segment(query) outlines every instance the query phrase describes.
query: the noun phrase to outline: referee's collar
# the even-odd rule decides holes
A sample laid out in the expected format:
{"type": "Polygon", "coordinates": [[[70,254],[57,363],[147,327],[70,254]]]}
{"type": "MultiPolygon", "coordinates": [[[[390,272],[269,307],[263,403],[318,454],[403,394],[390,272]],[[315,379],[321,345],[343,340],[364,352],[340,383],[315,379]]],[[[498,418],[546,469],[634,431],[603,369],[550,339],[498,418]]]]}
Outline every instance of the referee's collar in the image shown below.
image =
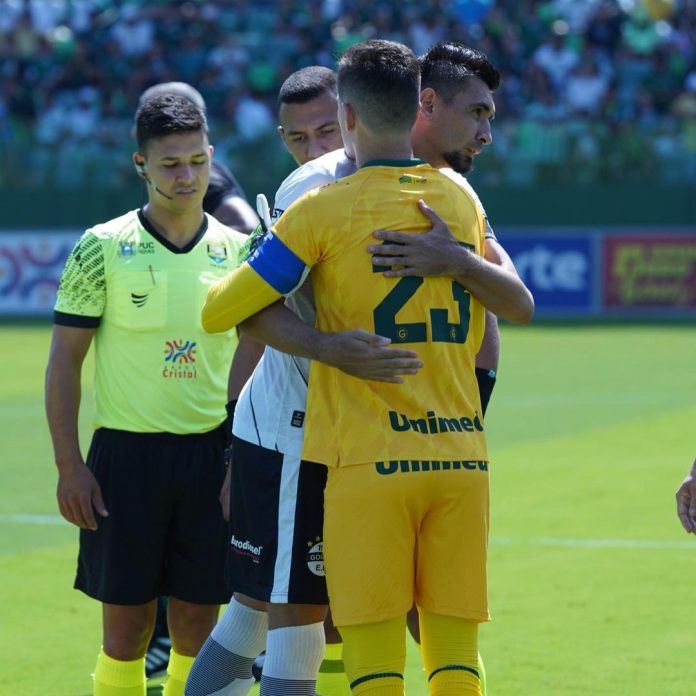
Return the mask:
{"type": "Polygon", "coordinates": [[[136,211],[141,224],[156,240],[171,252],[177,254],[183,254],[187,253],[193,249],[204,235],[208,228],[208,218],[206,214],[203,215],[203,220],[199,228],[193,238],[184,246],[180,248],[173,244],[165,237],[156,230],[141,208],[136,211]]]}

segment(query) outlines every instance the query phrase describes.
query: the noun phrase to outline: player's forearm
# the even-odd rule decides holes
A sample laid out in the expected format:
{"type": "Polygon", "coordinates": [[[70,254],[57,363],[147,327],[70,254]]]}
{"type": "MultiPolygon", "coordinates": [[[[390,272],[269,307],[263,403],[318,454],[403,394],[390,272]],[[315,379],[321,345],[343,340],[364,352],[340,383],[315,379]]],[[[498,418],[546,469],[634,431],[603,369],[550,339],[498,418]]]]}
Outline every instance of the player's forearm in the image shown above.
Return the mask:
{"type": "Polygon", "coordinates": [[[244,263],[234,271],[209,289],[202,311],[202,325],[204,330],[209,333],[217,333],[229,330],[282,296],[253,270],[248,264],[244,263]]]}
{"type": "Polygon", "coordinates": [[[80,381],[81,365],[69,360],[51,357],[46,373],[45,394],[45,405],[48,423],[54,450],[55,461],[60,473],[64,473],[83,463],[78,434],[78,416],[81,398],[81,386],[80,381]]]}
{"type": "Polygon", "coordinates": [[[321,342],[326,335],[304,322],[281,302],[277,302],[244,321],[240,326],[241,331],[257,341],[270,346],[279,351],[300,357],[312,359],[317,359],[321,342]]]}
{"type": "Polygon", "coordinates": [[[258,342],[248,335],[241,335],[237,349],[233,358],[228,381],[228,401],[237,400],[244,385],[248,380],[257,364],[263,352],[264,345],[258,342]]]}
{"type": "Polygon", "coordinates": [[[506,320],[516,323],[526,323],[531,320],[534,310],[534,301],[531,294],[517,274],[490,262],[460,247],[451,257],[447,274],[463,286],[492,313],[506,320]]]}

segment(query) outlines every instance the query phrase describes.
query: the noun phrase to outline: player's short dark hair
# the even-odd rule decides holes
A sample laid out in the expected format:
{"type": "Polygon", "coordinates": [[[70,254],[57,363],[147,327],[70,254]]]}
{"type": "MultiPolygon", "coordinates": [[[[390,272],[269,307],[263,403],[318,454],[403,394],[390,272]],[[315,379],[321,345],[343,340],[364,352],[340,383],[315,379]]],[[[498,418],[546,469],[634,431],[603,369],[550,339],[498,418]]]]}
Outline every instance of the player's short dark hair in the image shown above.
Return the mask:
{"type": "Polygon", "coordinates": [[[138,108],[146,101],[151,98],[168,94],[175,94],[186,98],[199,108],[205,115],[207,112],[207,107],[204,99],[198,90],[188,83],[177,81],[159,83],[152,86],[145,90],[139,97],[138,108]]]}
{"type": "Polygon", "coordinates": [[[456,42],[448,41],[441,41],[432,47],[418,59],[421,72],[421,88],[431,87],[445,103],[450,102],[458,92],[462,90],[470,77],[475,77],[484,82],[491,91],[495,91],[500,83],[500,74],[484,53],[456,42]]]}
{"type": "Polygon", "coordinates": [[[136,139],[139,151],[144,152],[147,145],[150,140],[178,133],[196,132],[201,131],[208,133],[207,121],[204,112],[187,98],[179,95],[168,93],[145,100],[137,110],[135,120],[136,139]]]}
{"type": "Polygon", "coordinates": [[[338,94],[342,102],[351,104],[367,127],[375,133],[409,130],[414,122],[419,102],[420,84],[420,75],[418,61],[410,48],[397,42],[382,40],[370,40],[349,47],[342,56],[338,65],[338,94]]]}
{"type": "Polygon", "coordinates": [[[316,98],[327,92],[335,95],[337,91],[337,77],[334,71],[326,67],[315,65],[303,68],[293,73],[283,82],[278,95],[278,105],[304,103],[316,98]]]}

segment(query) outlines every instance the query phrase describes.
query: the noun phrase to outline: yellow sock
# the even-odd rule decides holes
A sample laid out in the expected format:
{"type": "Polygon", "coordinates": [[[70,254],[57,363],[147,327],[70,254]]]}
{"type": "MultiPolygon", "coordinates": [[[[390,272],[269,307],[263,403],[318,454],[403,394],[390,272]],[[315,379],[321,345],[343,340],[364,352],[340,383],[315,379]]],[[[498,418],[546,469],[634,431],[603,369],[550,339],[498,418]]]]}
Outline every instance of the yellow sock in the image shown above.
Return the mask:
{"type": "Polygon", "coordinates": [[[421,650],[429,684],[430,694],[440,696],[466,694],[473,696],[482,696],[481,685],[478,669],[478,623],[456,617],[442,615],[420,608],[421,642],[421,650]]]}
{"type": "Polygon", "coordinates": [[[482,696],[487,696],[486,685],[486,678],[485,665],[479,652],[478,657],[478,668],[480,680],[480,685],[482,696]]]}
{"type": "Polygon", "coordinates": [[[177,653],[172,649],[170,653],[169,663],[167,669],[167,679],[164,686],[163,696],[183,696],[187,678],[193,664],[195,657],[184,656],[177,653]]]}
{"type": "Polygon", "coordinates": [[[369,624],[338,627],[344,640],[343,649],[343,657],[352,692],[356,696],[367,694],[371,696],[404,696],[404,681],[403,676],[406,658],[406,633],[405,615],[390,620],[369,624]]]}
{"type": "Polygon", "coordinates": [[[129,661],[122,661],[114,659],[107,655],[102,648],[98,657],[94,675],[94,696],[145,696],[146,692],[145,663],[145,658],[129,661]]]}
{"type": "Polygon", "coordinates": [[[324,659],[320,667],[316,683],[316,692],[321,696],[345,696],[351,693],[342,658],[342,651],[343,647],[342,643],[327,643],[324,659]]]}

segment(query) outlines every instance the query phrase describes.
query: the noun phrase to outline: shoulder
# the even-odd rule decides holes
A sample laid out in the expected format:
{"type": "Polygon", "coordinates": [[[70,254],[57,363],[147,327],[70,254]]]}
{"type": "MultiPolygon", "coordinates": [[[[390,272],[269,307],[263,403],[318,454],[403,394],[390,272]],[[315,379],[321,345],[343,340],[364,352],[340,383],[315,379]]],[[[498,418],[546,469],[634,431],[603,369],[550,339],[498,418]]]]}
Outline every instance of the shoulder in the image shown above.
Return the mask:
{"type": "Polygon", "coordinates": [[[454,183],[454,184],[467,193],[481,213],[484,218],[487,218],[484,207],[474,189],[465,177],[450,168],[444,168],[439,170],[442,174],[454,183]]]}
{"type": "Polygon", "coordinates": [[[343,150],[337,150],[305,164],[292,172],[283,182],[276,193],[274,207],[272,215],[273,219],[277,219],[292,203],[309,191],[322,187],[352,173],[355,167],[354,162],[348,158],[343,150]]]}
{"type": "Polygon", "coordinates": [[[206,213],[208,224],[208,228],[206,234],[207,237],[223,240],[229,243],[236,249],[241,248],[248,240],[248,236],[236,230],[221,223],[214,217],[210,214],[206,213]]]}
{"type": "Polygon", "coordinates": [[[121,240],[130,238],[135,229],[141,227],[136,210],[132,210],[125,214],[104,223],[98,224],[86,230],[85,236],[91,236],[104,242],[117,242],[121,240]]]}

